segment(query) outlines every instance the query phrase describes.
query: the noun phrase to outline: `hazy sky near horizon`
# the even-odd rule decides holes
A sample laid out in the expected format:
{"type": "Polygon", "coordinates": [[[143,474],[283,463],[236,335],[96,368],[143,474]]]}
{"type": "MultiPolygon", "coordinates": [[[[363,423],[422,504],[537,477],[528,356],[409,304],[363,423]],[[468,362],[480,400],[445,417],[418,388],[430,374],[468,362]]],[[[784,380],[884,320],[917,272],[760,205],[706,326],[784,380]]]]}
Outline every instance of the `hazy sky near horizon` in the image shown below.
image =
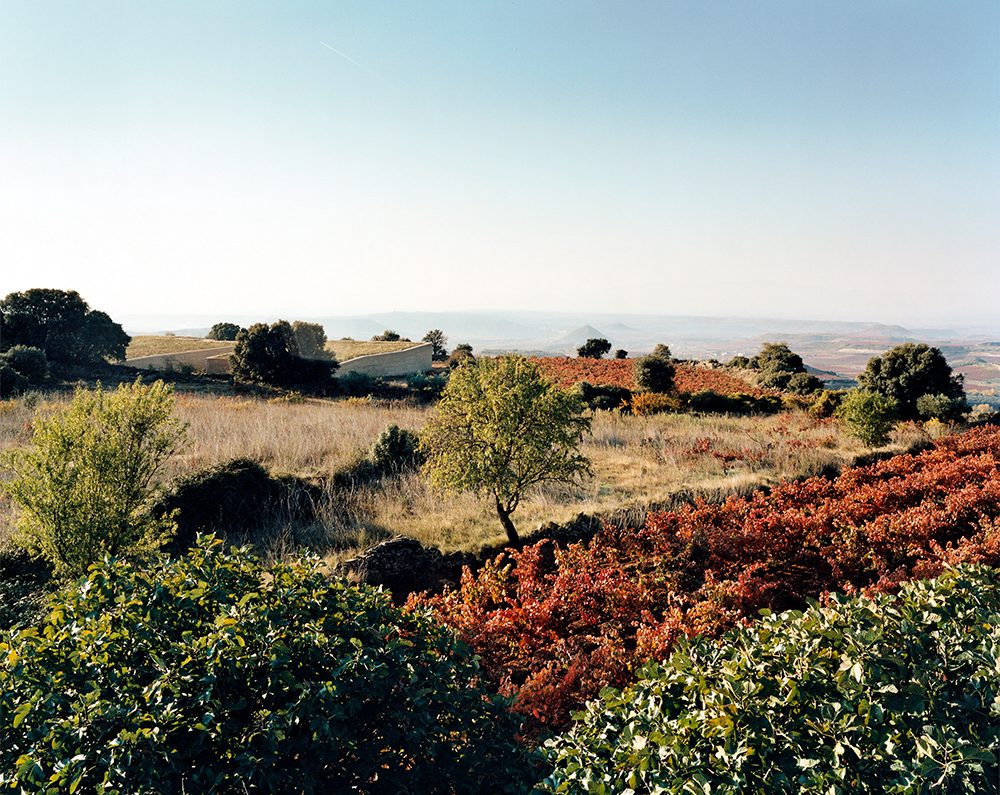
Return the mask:
{"type": "Polygon", "coordinates": [[[1000,323],[1000,7],[995,0],[742,0],[634,2],[369,2],[0,0],[0,295],[37,286],[74,290],[111,317],[151,313],[304,318],[386,311],[513,309],[939,323],[1000,323]]]}

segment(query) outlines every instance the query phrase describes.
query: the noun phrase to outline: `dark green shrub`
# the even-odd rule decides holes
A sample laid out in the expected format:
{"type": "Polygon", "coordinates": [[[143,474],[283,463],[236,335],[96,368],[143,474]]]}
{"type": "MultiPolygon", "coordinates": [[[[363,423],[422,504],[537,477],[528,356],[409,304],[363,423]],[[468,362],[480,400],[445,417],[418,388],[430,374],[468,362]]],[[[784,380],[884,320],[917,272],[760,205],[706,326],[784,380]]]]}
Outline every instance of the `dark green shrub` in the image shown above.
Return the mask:
{"type": "Polygon", "coordinates": [[[28,379],[16,371],[5,362],[0,359],[0,399],[7,399],[16,396],[28,389],[29,385],[28,379]]]}
{"type": "Polygon", "coordinates": [[[922,344],[907,343],[891,349],[881,356],[870,358],[865,370],[856,377],[859,385],[868,391],[880,394],[897,402],[900,420],[918,419],[920,415],[916,401],[923,395],[941,395],[961,402],[963,411],[967,410],[965,403],[964,380],[962,374],[954,375],[944,356],[939,349],[922,344]]]}
{"type": "Polygon", "coordinates": [[[240,457],[175,480],[153,509],[157,516],[173,516],[177,527],[174,538],[164,549],[171,555],[183,555],[195,542],[199,534],[219,534],[231,542],[245,543],[259,532],[283,523],[305,522],[313,518],[315,505],[321,495],[321,488],[292,476],[276,477],[257,462],[240,457]]]}
{"type": "Polygon", "coordinates": [[[578,395],[585,406],[593,410],[604,410],[609,411],[617,409],[632,400],[632,391],[626,388],[608,384],[596,385],[583,381],[574,386],[573,391],[578,395]]]}
{"type": "Polygon", "coordinates": [[[818,391],[823,389],[823,383],[821,379],[805,372],[799,372],[791,375],[786,384],[785,389],[790,392],[797,395],[810,395],[818,391]]]}
{"type": "Polygon", "coordinates": [[[465,793],[502,792],[522,770],[523,755],[514,736],[518,726],[504,702],[482,691],[477,661],[466,646],[425,614],[394,608],[387,593],[328,580],[314,560],[263,568],[243,550],[224,555],[220,542],[203,540],[189,557],[139,570],[118,560],[95,567],[87,579],[57,598],[42,628],[0,637],[0,790],[25,792],[182,793],[465,793]]]}
{"type": "Polygon", "coordinates": [[[670,359],[659,355],[651,354],[635,360],[633,367],[634,380],[638,388],[643,391],[665,393],[673,391],[674,385],[673,379],[675,368],[670,359]]]}
{"type": "Polygon", "coordinates": [[[403,340],[408,341],[403,338],[395,330],[385,330],[382,334],[373,336],[371,341],[399,341],[403,340]]]}
{"type": "Polygon", "coordinates": [[[475,361],[473,353],[473,349],[471,345],[467,343],[462,343],[457,345],[448,359],[448,366],[453,369],[465,363],[475,361]]]}
{"type": "Polygon", "coordinates": [[[47,357],[42,349],[21,345],[12,347],[0,356],[0,361],[4,362],[21,375],[31,384],[38,384],[44,381],[48,376],[49,370],[47,357]]]}
{"type": "Polygon", "coordinates": [[[352,371],[339,376],[336,380],[338,391],[343,395],[350,397],[361,397],[369,395],[380,389],[378,380],[371,376],[362,372],[352,371]]]}
{"type": "Polygon", "coordinates": [[[729,369],[748,369],[750,366],[750,359],[745,356],[737,355],[732,358],[725,366],[729,369]]]}
{"type": "Polygon", "coordinates": [[[984,793],[997,791],[1000,726],[1000,573],[988,567],[959,567],[933,580],[906,583],[897,597],[832,598],[828,607],[765,616],[753,625],[727,634],[720,643],[682,638],[666,665],[648,664],[636,685],[623,693],[609,688],[580,715],[573,730],[548,742],[545,752],[554,770],[541,791],[567,793],[615,792],[734,795],[742,793],[984,793]]]}
{"type": "Polygon", "coordinates": [[[615,352],[615,359],[619,360],[628,359],[628,351],[624,349],[617,349],[615,352]]]}
{"type": "Polygon", "coordinates": [[[381,433],[371,450],[371,459],[376,471],[384,473],[398,473],[406,470],[419,468],[422,458],[418,451],[418,437],[417,433],[401,428],[394,423],[381,433]]]}
{"type": "Polygon", "coordinates": [[[440,396],[448,381],[448,373],[431,374],[423,373],[416,373],[407,376],[406,381],[407,388],[417,397],[423,400],[435,400],[440,396]]]}
{"type": "Polygon", "coordinates": [[[920,419],[925,420],[935,419],[945,422],[959,421],[969,408],[965,398],[956,398],[941,394],[926,394],[919,397],[916,402],[916,411],[920,419]]]}

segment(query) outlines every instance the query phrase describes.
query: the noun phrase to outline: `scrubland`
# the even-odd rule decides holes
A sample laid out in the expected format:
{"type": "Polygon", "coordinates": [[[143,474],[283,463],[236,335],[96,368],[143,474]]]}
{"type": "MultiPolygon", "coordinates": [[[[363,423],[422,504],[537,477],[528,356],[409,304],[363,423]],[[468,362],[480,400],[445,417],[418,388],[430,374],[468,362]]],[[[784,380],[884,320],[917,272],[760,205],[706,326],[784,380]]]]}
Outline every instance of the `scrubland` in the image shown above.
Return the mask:
{"type": "MultiPolygon", "coordinates": [[[[288,551],[295,538],[305,539],[319,553],[340,560],[392,535],[404,535],[447,552],[474,551],[501,543],[505,537],[491,506],[471,495],[445,496],[433,492],[417,470],[377,479],[339,479],[363,465],[380,433],[392,425],[418,432],[435,409],[411,402],[370,399],[285,400],[179,391],[175,395],[175,414],[188,425],[189,446],[171,459],[161,476],[162,484],[235,459],[251,459],[275,473],[293,475],[322,487],[312,527],[275,526],[257,532],[262,553],[288,551]]],[[[602,515],[622,523],[641,524],[649,508],[671,506],[699,494],[711,500],[817,474],[829,474],[867,453],[831,420],[818,419],[799,409],[768,416],[665,414],[634,416],[611,411],[594,412],[591,433],[584,438],[581,450],[592,460],[592,474],[572,484],[537,488],[513,516],[523,535],[548,522],[565,523],[581,513],[602,515]]],[[[47,397],[29,396],[0,404],[0,448],[29,444],[31,418],[69,400],[68,395],[47,397]]],[[[927,442],[926,432],[911,423],[898,429],[885,453],[903,452],[927,442]]],[[[11,508],[5,502],[0,509],[0,535],[10,532],[11,508]]]]}

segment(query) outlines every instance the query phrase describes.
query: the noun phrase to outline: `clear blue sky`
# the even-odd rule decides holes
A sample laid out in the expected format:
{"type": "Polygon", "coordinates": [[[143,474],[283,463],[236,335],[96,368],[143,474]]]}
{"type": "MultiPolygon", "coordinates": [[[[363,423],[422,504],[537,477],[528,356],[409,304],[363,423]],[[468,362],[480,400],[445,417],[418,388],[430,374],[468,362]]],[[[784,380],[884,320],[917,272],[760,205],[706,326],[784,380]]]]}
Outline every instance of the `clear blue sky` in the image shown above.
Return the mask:
{"type": "Polygon", "coordinates": [[[150,313],[308,317],[393,310],[537,309],[936,323],[1000,323],[1000,16],[997,0],[726,0],[639,2],[406,2],[0,0],[0,294],[35,287],[74,289],[111,316],[150,313]]]}

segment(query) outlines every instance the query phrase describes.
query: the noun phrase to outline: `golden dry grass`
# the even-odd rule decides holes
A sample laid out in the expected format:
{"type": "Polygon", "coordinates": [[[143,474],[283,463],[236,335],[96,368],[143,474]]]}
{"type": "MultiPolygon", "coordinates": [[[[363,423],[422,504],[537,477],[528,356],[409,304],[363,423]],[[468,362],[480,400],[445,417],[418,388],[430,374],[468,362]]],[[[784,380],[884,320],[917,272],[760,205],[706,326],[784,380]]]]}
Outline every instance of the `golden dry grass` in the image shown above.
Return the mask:
{"type": "Polygon", "coordinates": [[[126,350],[126,359],[148,356],[168,354],[201,349],[220,347],[231,343],[223,341],[193,337],[157,335],[134,336],[126,350]]]}
{"type": "MultiPolygon", "coordinates": [[[[366,400],[310,400],[299,403],[176,392],[175,413],[189,425],[190,446],[171,460],[163,474],[164,481],[237,458],[251,458],[275,472],[295,474],[327,485],[316,507],[317,523],[309,528],[275,527],[271,533],[272,552],[287,551],[295,539],[308,538],[313,548],[343,558],[385,537],[400,533],[445,551],[473,551],[502,542],[505,537],[489,504],[467,494],[445,497],[432,491],[418,472],[335,487],[332,478],[362,462],[379,434],[392,424],[417,432],[428,421],[431,409],[401,403],[366,400]]],[[[714,498],[747,493],[766,484],[818,474],[851,462],[868,451],[842,433],[836,422],[813,419],[801,410],[764,417],[702,416],[669,413],[640,418],[599,411],[581,449],[593,462],[593,474],[575,483],[538,488],[512,517],[523,535],[548,522],[566,523],[580,513],[619,514],[627,521],[640,522],[649,506],[674,504],[680,494],[700,493],[714,498]]],[[[29,397],[0,403],[0,450],[29,444],[31,417],[68,401],[69,396],[29,397]]],[[[895,432],[888,452],[904,452],[928,437],[922,429],[910,423],[895,432]]],[[[0,504],[0,537],[9,532],[12,521],[10,504],[0,504]]]]}

